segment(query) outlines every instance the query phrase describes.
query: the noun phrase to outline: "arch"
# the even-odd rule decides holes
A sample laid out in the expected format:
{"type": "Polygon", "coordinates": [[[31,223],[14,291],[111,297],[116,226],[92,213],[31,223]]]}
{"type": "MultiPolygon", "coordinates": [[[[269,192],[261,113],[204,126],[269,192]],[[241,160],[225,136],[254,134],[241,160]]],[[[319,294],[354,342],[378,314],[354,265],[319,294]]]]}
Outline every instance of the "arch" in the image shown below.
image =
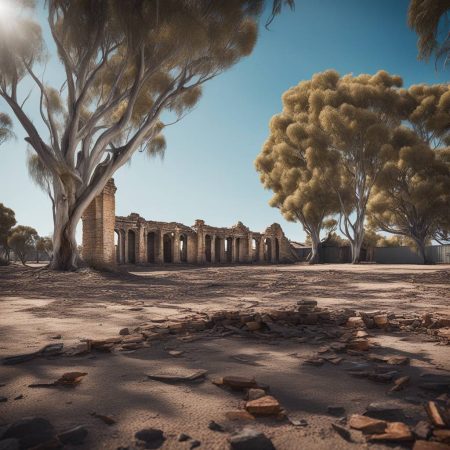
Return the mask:
{"type": "Polygon", "coordinates": [[[172,263],[173,261],[173,238],[172,233],[165,233],[163,237],[163,257],[164,263],[172,263]]]}
{"type": "Polygon", "coordinates": [[[238,262],[240,261],[240,257],[241,253],[240,249],[241,243],[241,238],[236,238],[235,241],[235,261],[238,262]]]}
{"type": "Polygon", "coordinates": [[[271,262],[272,260],[272,242],[270,238],[266,238],[264,241],[264,260],[267,262],[271,262]]]}
{"type": "Polygon", "coordinates": [[[216,236],[215,241],[215,261],[216,263],[220,263],[221,261],[221,250],[222,240],[221,238],[216,236]]]}
{"type": "Polygon", "coordinates": [[[150,263],[155,263],[156,261],[156,233],[154,232],[149,232],[147,235],[147,262],[150,263]]]}
{"type": "Polygon", "coordinates": [[[179,243],[180,261],[183,262],[187,262],[187,243],[188,239],[187,235],[183,234],[181,234],[179,239],[179,243]]]}
{"type": "Polygon", "coordinates": [[[229,237],[230,238],[226,238],[225,242],[225,246],[226,262],[231,263],[233,259],[233,238],[229,237]]]}
{"type": "Polygon", "coordinates": [[[212,262],[212,237],[209,235],[205,235],[205,261],[208,262],[212,262]]]}
{"type": "Polygon", "coordinates": [[[255,238],[252,238],[252,261],[254,262],[258,262],[259,260],[259,240],[255,238]]]}
{"type": "Polygon", "coordinates": [[[128,263],[133,264],[135,264],[136,260],[136,236],[134,231],[132,230],[128,230],[128,263]]]}
{"type": "Polygon", "coordinates": [[[278,264],[280,257],[280,246],[279,239],[277,238],[275,238],[275,262],[277,262],[278,264]]]}

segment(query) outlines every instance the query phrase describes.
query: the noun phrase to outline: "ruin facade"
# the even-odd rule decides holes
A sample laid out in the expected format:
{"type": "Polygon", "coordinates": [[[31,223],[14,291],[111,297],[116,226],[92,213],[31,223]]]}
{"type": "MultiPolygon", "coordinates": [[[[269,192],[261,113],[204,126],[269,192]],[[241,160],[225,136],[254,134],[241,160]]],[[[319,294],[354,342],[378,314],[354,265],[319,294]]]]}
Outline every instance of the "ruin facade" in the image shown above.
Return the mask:
{"type": "Polygon", "coordinates": [[[115,215],[115,196],[116,188],[112,178],[102,192],[90,205],[83,216],[83,258],[94,266],[101,267],[119,264],[154,264],[187,263],[194,264],[271,263],[283,263],[297,261],[297,255],[279,224],[274,223],[263,232],[254,232],[240,222],[229,228],[214,227],[206,224],[203,220],[196,220],[194,226],[187,226],[181,223],[146,220],[136,213],[132,213],[126,217],[115,215]]]}

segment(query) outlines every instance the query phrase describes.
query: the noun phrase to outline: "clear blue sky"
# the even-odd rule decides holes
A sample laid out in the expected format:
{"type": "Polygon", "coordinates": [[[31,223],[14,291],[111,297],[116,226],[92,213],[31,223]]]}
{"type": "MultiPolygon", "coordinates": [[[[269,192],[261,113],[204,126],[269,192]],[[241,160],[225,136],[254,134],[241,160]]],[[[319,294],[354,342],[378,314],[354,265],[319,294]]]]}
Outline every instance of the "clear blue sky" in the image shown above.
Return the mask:
{"type": "MultiPolygon", "coordinates": [[[[122,168],[115,176],[117,188],[116,213],[123,216],[136,211],[147,219],[181,222],[191,226],[198,217],[215,226],[230,226],[239,220],[257,232],[275,221],[281,224],[290,239],[303,240],[304,234],[299,225],[285,222],[276,209],[268,207],[269,192],[263,190],[253,166],[253,162],[267,136],[269,118],[281,110],[281,94],[290,87],[320,71],[332,68],[342,73],[373,73],[380,69],[401,75],[405,84],[448,82],[449,71],[436,73],[434,63],[417,62],[416,35],[408,29],[406,21],[408,0],[298,0],[295,12],[286,11],[274,21],[269,32],[262,28],[254,53],[229,71],[205,85],[202,99],[194,111],[179,123],[166,129],[167,149],[164,160],[150,159],[141,154],[136,154],[130,165],[122,168]]],[[[51,206],[45,195],[29,181],[25,165],[26,146],[20,126],[16,124],[17,139],[0,147],[0,202],[14,209],[19,223],[34,226],[42,236],[52,232],[51,206]]],[[[47,78],[50,83],[62,80],[59,67],[55,62],[47,66],[47,78]]],[[[6,112],[4,104],[0,103],[0,108],[6,112]]]]}

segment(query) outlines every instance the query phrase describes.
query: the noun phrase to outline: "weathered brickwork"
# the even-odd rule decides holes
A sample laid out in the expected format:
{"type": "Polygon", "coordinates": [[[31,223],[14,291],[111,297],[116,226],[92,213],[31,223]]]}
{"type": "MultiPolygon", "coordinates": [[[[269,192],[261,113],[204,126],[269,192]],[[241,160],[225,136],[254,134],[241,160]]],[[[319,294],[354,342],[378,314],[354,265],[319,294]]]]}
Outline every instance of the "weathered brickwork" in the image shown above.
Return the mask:
{"type": "Polygon", "coordinates": [[[115,217],[115,187],[112,179],[102,193],[90,205],[83,217],[83,258],[95,266],[110,266],[116,264],[157,264],[180,263],[205,264],[222,263],[262,263],[293,262],[297,260],[296,254],[279,224],[274,223],[262,233],[252,231],[240,222],[229,228],[212,227],[199,220],[191,227],[175,222],[161,222],[145,220],[139,214],[133,213],[126,217],[119,216],[115,217]]]}

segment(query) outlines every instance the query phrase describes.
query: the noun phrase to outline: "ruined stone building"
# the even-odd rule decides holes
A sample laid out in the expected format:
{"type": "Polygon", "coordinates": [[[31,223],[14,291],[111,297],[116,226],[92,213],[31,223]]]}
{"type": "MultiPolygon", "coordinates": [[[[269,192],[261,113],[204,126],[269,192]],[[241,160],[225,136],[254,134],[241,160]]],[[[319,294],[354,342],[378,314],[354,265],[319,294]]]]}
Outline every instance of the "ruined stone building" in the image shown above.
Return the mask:
{"type": "Polygon", "coordinates": [[[83,215],[83,259],[95,266],[109,266],[119,264],[157,264],[180,263],[205,264],[222,263],[263,263],[292,262],[296,260],[296,254],[279,224],[274,223],[263,232],[254,232],[240,222],[229,228],[220,228],[207,225],[203,220],[197,220],[193,226],[188,226],[174,222],[162,222],[146,220],[136,213],[131,213],[128,217],[115,216],[115,196],[116,188],[112,178],[100,194],[94,200],[83,215]]]}

